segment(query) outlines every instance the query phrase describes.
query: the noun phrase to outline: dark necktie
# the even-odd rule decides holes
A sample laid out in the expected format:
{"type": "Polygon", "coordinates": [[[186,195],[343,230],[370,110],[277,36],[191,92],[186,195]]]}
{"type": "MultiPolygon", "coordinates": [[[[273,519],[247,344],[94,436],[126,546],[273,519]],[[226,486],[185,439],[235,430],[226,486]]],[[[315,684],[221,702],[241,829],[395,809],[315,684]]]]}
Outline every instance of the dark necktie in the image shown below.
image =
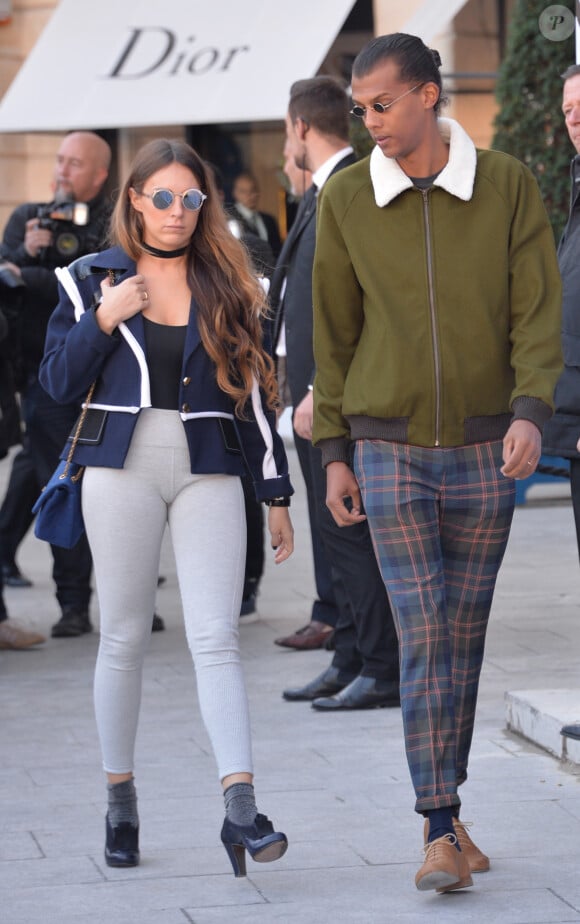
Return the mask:
{"type": "MultiPolygon", "coordinates": [[[[302,203],[304,207],[304,211],[302,213],[302,220],[305,220],[312,212],[316,207],[316,199],[318,191],[316,186],[312,184],[303,197],[302,203]]],[[[300,210],[296,217],[299,218],[300,210]]]]}
{"type": "Polygon", "coordinates": [[[313,184],[305,193],[300,202],[295,218],[283,247],[281,257],[287,255],[291,250],[295,239],[305,223],[316,208],[316,199],[317,191],[313,184]]]}
{"type": "Polygon", "coordinates": [[[259,236],[259,232],[255,213],[251,213],[249,217],[246,218],[246,223],[249,227],[252,233],[259,236]]]}

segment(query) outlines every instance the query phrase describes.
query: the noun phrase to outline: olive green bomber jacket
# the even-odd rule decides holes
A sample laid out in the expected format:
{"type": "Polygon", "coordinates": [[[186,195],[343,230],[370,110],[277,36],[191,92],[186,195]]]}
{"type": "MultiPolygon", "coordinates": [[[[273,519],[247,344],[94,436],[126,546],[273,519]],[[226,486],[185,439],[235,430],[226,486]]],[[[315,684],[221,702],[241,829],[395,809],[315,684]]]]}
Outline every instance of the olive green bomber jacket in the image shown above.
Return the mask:
{"type": "Polygon", "coordinates": [[[418,191],[397,163],[375,148],[370,156],[330,179],[320,195],[314,275],[315,410],[313,440],[322,449],[324,465],[333,460],[348,461],[349,440],[363,438],[393,440],[428,447],[450,447],[503,437],[514,416],[530,419],[541,429],[553,409],[552,394],[561,366],[560,328],[561,286],[552,231],[533,175],[518,160],[496,151],[478,150],[457,122],[440,118],[439,131],[450,144],[449,161],[428,191],[418,191]]]}

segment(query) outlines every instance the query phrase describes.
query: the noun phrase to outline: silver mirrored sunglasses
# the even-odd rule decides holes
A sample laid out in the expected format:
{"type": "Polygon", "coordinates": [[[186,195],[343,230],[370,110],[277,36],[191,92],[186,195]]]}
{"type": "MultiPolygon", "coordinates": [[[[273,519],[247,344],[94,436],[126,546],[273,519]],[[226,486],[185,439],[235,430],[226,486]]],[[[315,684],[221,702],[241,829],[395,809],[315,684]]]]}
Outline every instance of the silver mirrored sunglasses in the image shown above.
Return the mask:
{"type": "Polygon", "coordinates": [[[208,196],[195,188],[189,189],[180,194],[175,194],[171,190],[163,188],[155,189],[152,194],[142,193],[145,197],[150,198],[154,207],[160,210],[165,210],[171,206],[176,196],[181,198],[184,209],[191,211],[198,211],[201,207],[208,196]]]}

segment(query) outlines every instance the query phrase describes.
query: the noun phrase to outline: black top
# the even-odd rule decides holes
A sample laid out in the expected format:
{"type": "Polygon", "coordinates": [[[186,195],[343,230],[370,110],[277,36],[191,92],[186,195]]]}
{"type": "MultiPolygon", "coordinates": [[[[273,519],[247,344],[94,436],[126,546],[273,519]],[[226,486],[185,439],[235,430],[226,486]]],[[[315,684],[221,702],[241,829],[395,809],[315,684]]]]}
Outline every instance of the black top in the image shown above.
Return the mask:
{"type": "Polygon", "coordinates": [[[413,183],[415,187],[416,187],[422,190],[426,190],[429,189],[442,171],[440,170],[435,173],[427,177],[409,177],[413,183]]]}
{"type": "Polygon", "coordinates": [[[178,410],[180,380],[187,326],[173,326],[155,323],[143,316],[147,357],[150,379],[152,407],[161,409],[178,410]]]}

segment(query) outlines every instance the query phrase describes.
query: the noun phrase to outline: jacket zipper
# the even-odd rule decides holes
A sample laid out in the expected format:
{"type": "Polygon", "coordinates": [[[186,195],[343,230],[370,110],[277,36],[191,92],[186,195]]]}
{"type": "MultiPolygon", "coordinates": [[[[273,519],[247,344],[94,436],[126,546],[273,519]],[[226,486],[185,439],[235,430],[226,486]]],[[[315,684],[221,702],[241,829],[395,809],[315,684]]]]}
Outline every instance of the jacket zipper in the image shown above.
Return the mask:
{"type": "Polygon", "coordinates": [[[421,190],[423,201],[423,206],[427,260],[430,314],[435,374],[435,397],[436,401],[435,418],[435,447],[440,446],[441,400],[441,369],[439,343],[436,322],[436,309],[434,289],[431,232],[428,205],[428,190],[421,190]]]}

